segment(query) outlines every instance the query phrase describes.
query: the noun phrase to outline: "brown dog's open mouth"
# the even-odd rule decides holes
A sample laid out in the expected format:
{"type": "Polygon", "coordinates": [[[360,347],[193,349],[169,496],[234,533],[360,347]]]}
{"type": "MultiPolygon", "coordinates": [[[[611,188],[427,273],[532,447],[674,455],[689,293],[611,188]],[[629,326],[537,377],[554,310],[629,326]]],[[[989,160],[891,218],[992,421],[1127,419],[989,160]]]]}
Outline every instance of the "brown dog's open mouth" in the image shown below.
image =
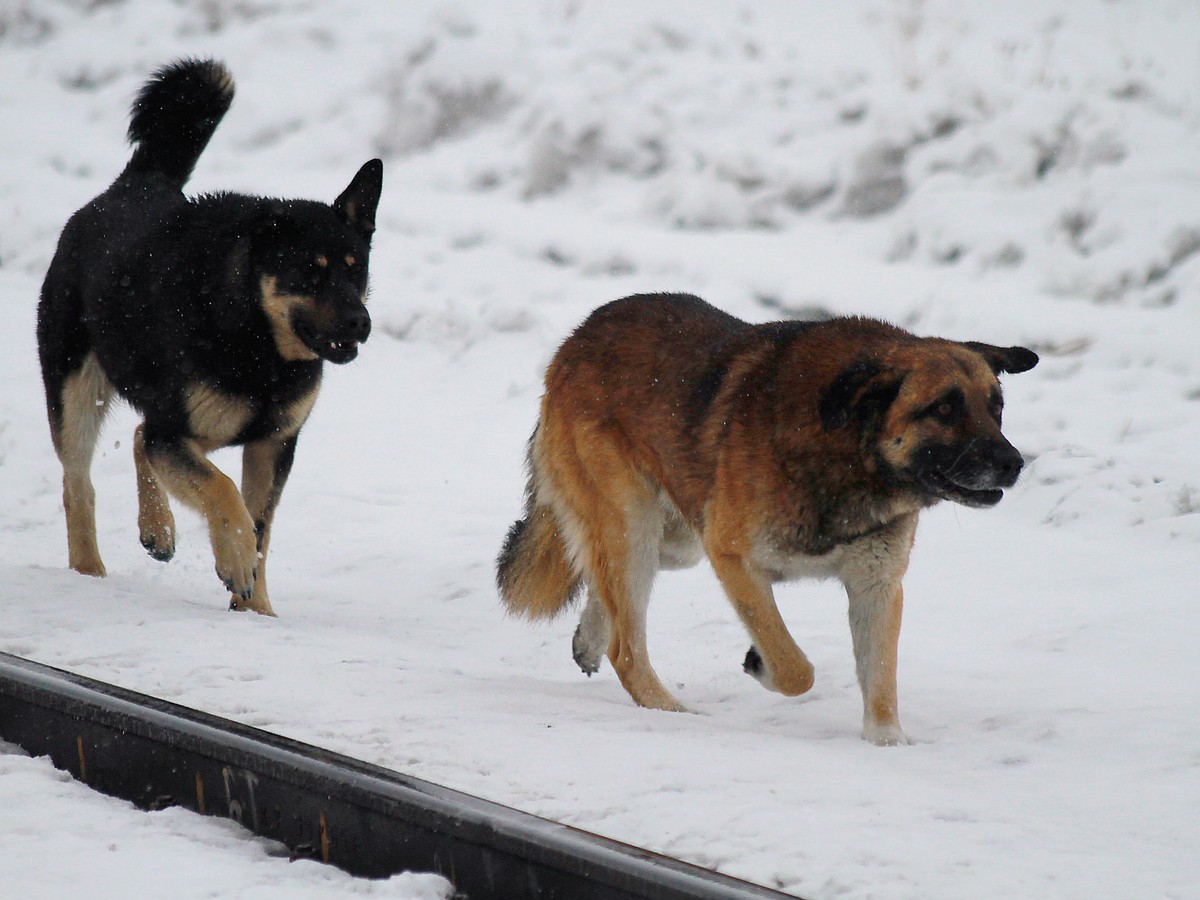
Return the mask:
{"type": "Polygon", "coordinates": [[[943,473],[934,471],[921,473],[921,482],[926,489],[944,499],[952,500],[968,507],[985,508],[995,506],[1003,498],[1003,490],[997,488],[985,489],[970,488],[956,483],[943,473]]]}

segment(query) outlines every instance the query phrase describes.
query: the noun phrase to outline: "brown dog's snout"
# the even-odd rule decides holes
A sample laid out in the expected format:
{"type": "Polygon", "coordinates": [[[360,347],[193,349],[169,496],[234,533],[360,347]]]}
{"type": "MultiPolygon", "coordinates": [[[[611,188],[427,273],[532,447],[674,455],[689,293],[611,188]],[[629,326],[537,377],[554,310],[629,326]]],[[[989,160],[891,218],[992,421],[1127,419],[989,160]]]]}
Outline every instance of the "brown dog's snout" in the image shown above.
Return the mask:
{"type": "Polygon", "coordinates": [[[1011,487],[1017,480],[1024,465],[1024,457],[1006,440],[1002,438],[996,440],[986,440],[977,439],[956,452],[952,447],[945,447],[940,455],[941,465],[937,465],[936,456],[930,458],[935,466],[956,485],[976,490],[1001,489],[1011,487]]]}
{"type": "Polygon", "coordinates": [[[1000,482],[1005,486],[1014,485],[1025,464],[1023,456],[1011,445],[1006,440],[1003,444],[999,444],[994,452],[992,463],[1000,482]]]}
{"type": "Polygon", "coordinates": [[[1015,484],[1025,464],[1024,458],[1019,451],[1004,439],[992,441],[978,457],[979,474],[982,480],[991,482],[994,487],[1007,488],[1015,484]]]}

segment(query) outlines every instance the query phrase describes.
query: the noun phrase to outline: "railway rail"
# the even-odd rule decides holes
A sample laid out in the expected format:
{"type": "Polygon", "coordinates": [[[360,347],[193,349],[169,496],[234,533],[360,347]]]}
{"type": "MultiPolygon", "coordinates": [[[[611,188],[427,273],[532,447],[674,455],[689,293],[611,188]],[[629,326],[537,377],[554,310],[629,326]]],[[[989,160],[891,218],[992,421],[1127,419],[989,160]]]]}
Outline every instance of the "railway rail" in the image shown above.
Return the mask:
{"type": "Polygon", "coordinates": [[[296,857],[311,857],[363,877],[385,877],[405,870],[441,873],[468,900],[535,898],[550,900],[682,900],[686,898],[784,898],[788,895],[406,775],[192,709],[7,654],[0,654],[0,737],[32,754],[49,756],[55,765],[97,790],[151,809],[177,805],[205,814],[231,818],[258,835],[284,843],[296,857]]]}

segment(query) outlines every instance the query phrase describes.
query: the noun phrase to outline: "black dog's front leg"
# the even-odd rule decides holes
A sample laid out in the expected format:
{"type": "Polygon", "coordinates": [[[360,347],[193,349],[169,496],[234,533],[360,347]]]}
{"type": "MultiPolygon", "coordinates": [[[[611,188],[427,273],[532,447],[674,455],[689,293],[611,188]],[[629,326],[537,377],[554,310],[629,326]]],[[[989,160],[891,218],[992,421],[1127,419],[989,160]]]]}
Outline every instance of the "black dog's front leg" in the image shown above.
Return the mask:
{"type": "Polygon", "coordinates": [[[254,523],[258,561],[253,590],[249,597],[244,597],[235,592],[231,598],[230,608],[236,610],[248,609],[266,615],[275,615],[270,603],[266,580],[266,563],[273,516],[293,463],[296,443],[296,436],[285,439],[272,438],[246,444],[243,450],[242,495],[247,509],[254,523]]]}
{"type": "Polygon", "coordinates": [[[254,589],[258,558],[254,523],[234,482],[207,459],[202,445],[194,439],[165,435],[151,427],[148,419],[142,428],[137,457],[144,453],[144,458],[163,487],[173,496],[205,516],[219,578],[232,592],[248,601],[254,589]]]}

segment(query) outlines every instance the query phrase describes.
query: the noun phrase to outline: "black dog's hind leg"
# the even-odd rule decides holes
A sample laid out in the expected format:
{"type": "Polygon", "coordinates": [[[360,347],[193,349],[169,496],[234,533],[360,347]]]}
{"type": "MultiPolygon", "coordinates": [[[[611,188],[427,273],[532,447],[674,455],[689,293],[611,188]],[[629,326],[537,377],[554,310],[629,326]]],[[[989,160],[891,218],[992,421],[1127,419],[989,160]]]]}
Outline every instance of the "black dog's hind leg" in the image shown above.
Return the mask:
{"type": "Polygon", "coordinates": [[[142,425],[142,451],[159,485],[186,505],[200,512],[206,520],[219,578],[235,594],[248,600],[253,593],[258,556],[254,523],[234,482],[206,459],[203,446],[193,439],[160,435],[153,430],[151,421],[142,425]]]}
{"type": "Polygon", "coordinates": [[[93,351],[83,320],[82,302],[75,287],[76,279],[70,256],[64,257],[60,250],[53,260],[43,284],[37,312],[37,344],[52,442],[63,469],[63,504],[65,510],[70,567],[83,574],[104,576],[106,571],[98,549],[95,518],[95,492],[89,475],[95,447],[114,389],[93,351]]]}
{"type": "Polygon", "coordinates": [[[170,507],[167,493],[150,463],[146,453],[144,439],[144,424],[139,424],[134,432],[133,449],[137,481],[139,538],[142,545],[154,559],[165,562],[173,557],[175,550],[175,521],[170,507]]]}
{"type": "Polygon", "coordinates": [[[98,549],[95,517],[95,494],[90,472],[95,446],[114,390],[94,355],[89,352],[78,368],[61,379],[47,375],[47,396],[52,440],[63,469],[63,504],[65,509],[70,567],[83,574],[103,577],[107,573],[98,549]]]}
{"type": "Polygon", "coordinates": [[[243,450],[242,481],[242,495],[248,511],[254,522],[258,554],[258,565],[253,590],[248,598],[233,593],[229,607],[234,610],[252,610],[261,614],[274,616],[266,584],[266,562],[274,513],[293,464],[296,440],[294,436],[286,439],[273,438],[246,444],[243,450]]]}

